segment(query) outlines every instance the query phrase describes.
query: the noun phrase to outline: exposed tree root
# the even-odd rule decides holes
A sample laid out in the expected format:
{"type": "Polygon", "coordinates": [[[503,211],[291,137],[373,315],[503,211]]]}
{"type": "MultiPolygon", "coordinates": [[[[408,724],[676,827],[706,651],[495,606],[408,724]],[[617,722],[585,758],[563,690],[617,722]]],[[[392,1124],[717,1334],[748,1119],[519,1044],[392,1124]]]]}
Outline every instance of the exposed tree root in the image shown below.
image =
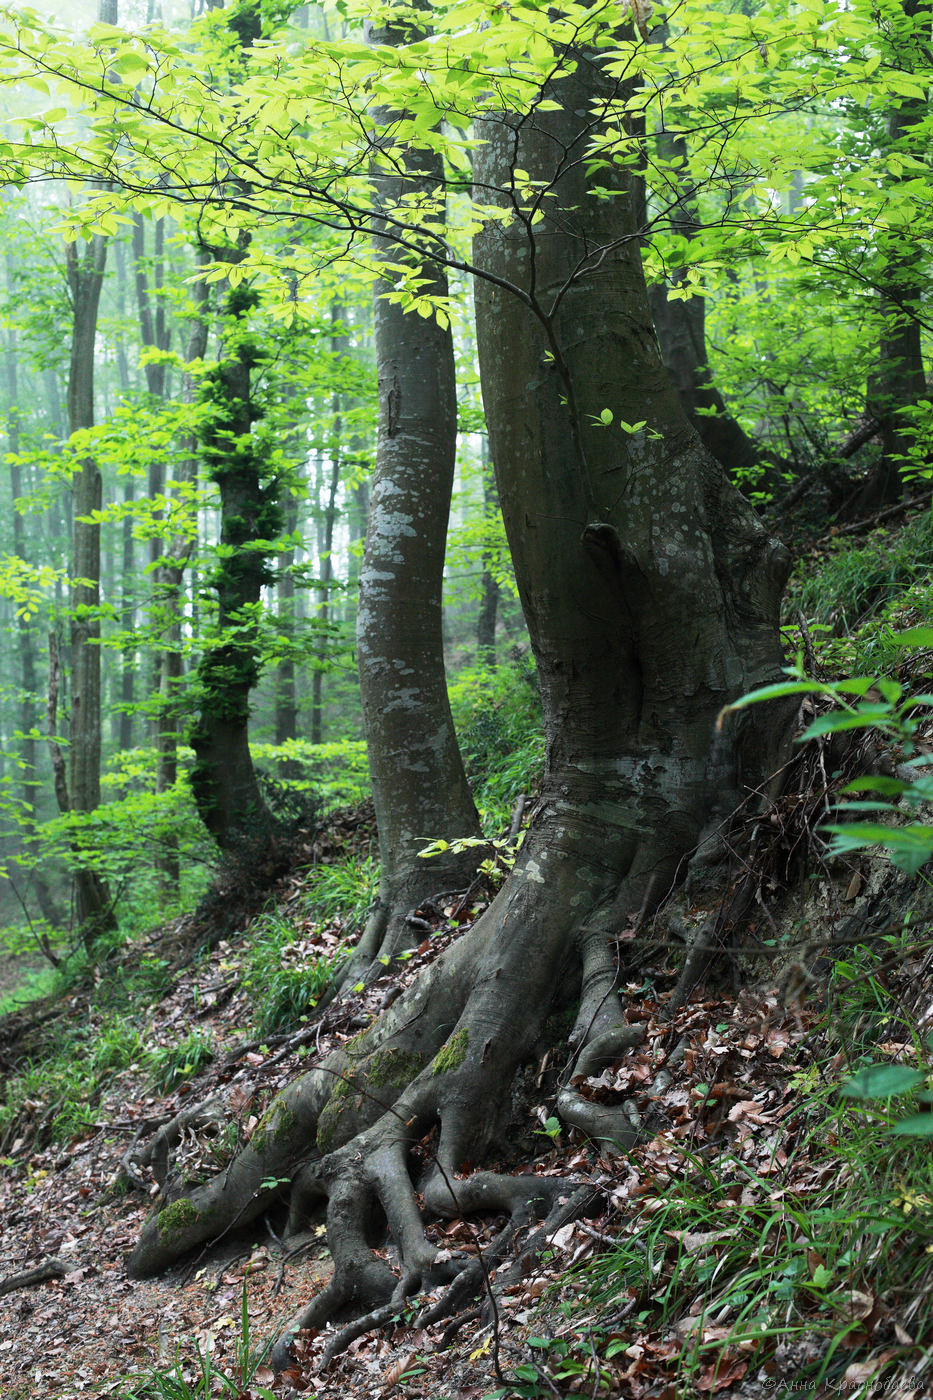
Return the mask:
{"type": "Polygon", "coordinates": [[[57,1257],[50,1257],[31,1269],[0,1279],[0,1296],[53,1279],[58,1279],[78,1270],[81,1266],[81,1261],[77,1259],[68,1260],[57,1257]]]}
{"type": "MultiPolygon", "coordinates": [[[[278,1094],[234,1162],[211,1181],[162,1206],[148,1221],[128,1266],[135,1276],[151,1275],[186,1253],[258,1218],[279,1198],[288,1198],[285,1243],[302,1236],[325,1209],[334,1276],[280,1339],[275,1358],[283,1366],[296,1331],[336,1322],[338,1330],[328,1344],[328,1358],[364,1331],[384,1326],[413,1294],[432,1294],[421,1315],[424,1323],[455,1317],[480,1294],[487,1308],[494,1307],[490,1274],[496,1270],[495,1290],[505,1288],[528,1254],[590,1197],[562,1178],[483,1171],[460,1175],[465,1160],[477,1160],[504,1136],[511,1111],[510,1087],[516,1070],[546,1049],[545,1024],[556,997],[572,998],[584,976],[568,1077],[595,1073],[641,1039],[644,1031],[627,1023],[615,988],[618,970],[611,931],[628,853],[617,846],[593,859],[591,824],[576,825],[563,810],[558,841],[551,832],[526,842],[512,879],[472,930],[442,952],[376,1021],[278,1094]],[[480,1213],[507,1217],[492,1243],[473,1256],[443,1257],[425,1233],[426,1220],[480,1213]],[[581,926],[571,913],[584,902],[607,916],[581,926]],[[385,1228],[395,1250],[391,1264],[373,1248],[385,1228]],[[422,1142],[437,1129],[425,1168],[422,1142]],[[534,1220],[545,1221],[529,1242],[525,1237],[534,1220]]],[[[570,1083],[561,1091],[557,1109],[569,1124],[624,1146],[632,1141],[632,1127],[619,1111],[585,1103],[570,1083]]],[[[165,1174],[167,1153],[185,1126],[204,1113],[204,1105],[165,1124],[145,1154],[154,1171],[165,1174]]],[[[642,884],[629,897],[635,908],[645,899],[642,884]]]]}

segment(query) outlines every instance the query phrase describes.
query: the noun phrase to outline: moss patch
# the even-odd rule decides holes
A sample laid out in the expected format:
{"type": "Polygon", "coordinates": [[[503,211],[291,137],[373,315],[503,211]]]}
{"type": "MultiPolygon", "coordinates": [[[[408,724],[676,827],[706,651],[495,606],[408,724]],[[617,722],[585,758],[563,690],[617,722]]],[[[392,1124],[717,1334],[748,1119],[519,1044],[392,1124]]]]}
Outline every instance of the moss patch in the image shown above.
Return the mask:
{"type": "Polygon", "coordinates": [[[158,1226],[160,1234],[164,1236],[180,1233],[194,1225],[198,1218],[198,1211],[189,1198],[183,1197],[169,1205],[158,1214],[158,1226]]]}
{"type": "Polygon", "coordinates": [[[433,1062],[432,1073],[436,1076],[456,1070],[464,1062],[469,1042],[468,1028],[464,1026],[459,1029],[440,1049],[433,1062]]]}
{"type": "Polygon", "coordinates": [[[383,1091],[388,1087],[401,1091],[424,1067],[427,1058],[420,1053],[390,1046],[373,1052],[346,1070],[335,1086],[318,1120],[316,1139],[319,1152],[329,1152],[337,1142],[338,1134],[345,1140],[361,1129],[361,1119],[367,1124],[378,1117],[386,1105],[383,1091]],[[345,1117],[349,1131],[341,1132],[341,1124],[345,1117]]]}
{"type": "Polygon", "coordinates": [[[365,1074],[368,1085],[374,1088],[389,1085],[401,1088],[407,1085],[424,1067],[426,1057],[418,1052],[410,1052],[399,1048],[391,1047],[384,1050],[375,1051],[365,1062],[365,1074]]]}
{"type": "Polygon", "coordinates": [[[258,1153],[262,1154],[267,1151],[271,1144],[284,1138],[291,1130],[295,1121],[294,1113],[283,1097],[274,1099],[268,1110],[264,1113],[252,1134],[250,1144],[258,1153]]]}

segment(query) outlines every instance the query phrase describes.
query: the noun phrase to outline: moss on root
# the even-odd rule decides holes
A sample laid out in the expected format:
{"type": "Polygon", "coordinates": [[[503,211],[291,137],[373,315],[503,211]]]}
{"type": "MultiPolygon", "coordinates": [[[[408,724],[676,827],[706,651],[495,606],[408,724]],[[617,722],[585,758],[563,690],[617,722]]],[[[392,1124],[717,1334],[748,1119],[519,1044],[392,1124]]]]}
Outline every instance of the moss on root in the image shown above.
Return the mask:
{"type": "Polygon", "coordinates": [[[371,1053],[346,1070],[335,1086],[317,1122],[317,1147],[323,1155],[359,1130],[358,1118],[367,1113],[367,1109],[375,1110],[373,1116],[389,1105],[380,1091],[390,1088],[400,1092],[424,1067],[427,1059],[421,1053],[391,1046],[371,1053]]]}
{"type": "Polygon", "coordinates": [[[290,1132],[295,1122],[294,1113],[282,1096],[275,1098],[269,1108],[263,1115],[253,1132],[250,1141],[252,1147],[260,1154],[266,1152],[273,1143],[281,1140],[290,1132]]]}
{"type": "Polygon", "coordinates": [[[435,1057],[432,1067],[432,1075],[437,1076],[454,1071],[462,1064],[465,1058],[469,1041],[468,1029],[464,1026],[457,1030],[441,1048],[435,1057]]]}
{"type": "Polygon", "coordinates": [[[189,1198],[183,1197],[170,1204],[158,1214],[158,1227],[160,1236],[164,1237],[181,1233],[193,1226],[198,1218],[198,1211],[189,1198]]]}

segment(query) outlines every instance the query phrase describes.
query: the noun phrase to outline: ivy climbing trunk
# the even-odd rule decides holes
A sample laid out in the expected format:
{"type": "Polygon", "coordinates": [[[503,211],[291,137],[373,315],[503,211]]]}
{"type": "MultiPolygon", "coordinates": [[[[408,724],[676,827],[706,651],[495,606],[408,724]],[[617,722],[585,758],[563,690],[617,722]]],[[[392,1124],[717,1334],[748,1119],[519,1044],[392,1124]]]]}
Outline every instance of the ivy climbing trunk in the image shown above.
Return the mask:
{"type": "Polygon", "coordinates": [[[220,493],[220,559],[213,579],[217,600],[217,642],[205,652],[198,669],[199,714],[190,734],[196,757],[190,780],[201,819],[221,847],[249,837],[263,844],[271,837],[271,818],[258,786],[249,746],[249,699],[260,673],[258,654],[258,611],[263,586],[272,580],[267,553],[260,544],[277,536],[282,522],[275,478],[270,474],[265,451],[251,430],[262,413],[252,393],[251,374],[263,354],[249,333],[249,314],[256,296],[242,283],[226,295],[225,342],[218,367],[204,378],[204,392],[212,412],[202,440],[204,459],[220,493]]]}

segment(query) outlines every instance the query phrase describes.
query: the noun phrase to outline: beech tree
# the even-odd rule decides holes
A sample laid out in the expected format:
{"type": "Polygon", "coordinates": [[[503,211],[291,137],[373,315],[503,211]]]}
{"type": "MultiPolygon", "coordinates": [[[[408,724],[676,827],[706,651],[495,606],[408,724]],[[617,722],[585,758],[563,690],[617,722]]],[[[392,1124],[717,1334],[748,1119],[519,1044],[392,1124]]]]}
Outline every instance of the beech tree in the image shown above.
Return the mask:
{"type": "MultiPolygon", "coordinates": [[[[548,744],[544,791],[513,871],[488,912],[362,1033],[279,1094],[232,1167],[153,1214],[129,1263],[136,1276],[155,1272],[189,1249],[261,1213],[285,1188],[291,1201],[287,1234],[297,1234],[324,1203],[335,1274],[294,1325],[318,1327],[351,1304],[364,1318],[338,1333],[330,1350],[392,1315],[407,1294],[459,1275],[430,1315],[440,1315],[478,1281],[478,1261],[440,1264],[423,1231],[416,1184],[428,1213],[448,1216],[475,1209],[506,1211],[510,1218],[484,1267],[503,1257],[516,1227],[539,1213],[552,1225],[579,1204],[565,1180],[460,1170],[489,1151],[507,1126],[513,1075],[545,1043],[550,1010],[578,997],[580,1006],[565,1054],[581,1074],[613,1059],[639,1036],[623,1015],[610,941],[625,923],[658,902],[682,878],[690,853],[740,794],[769,771],[781,733],[770,716],[716,737],[716,715],[733,696],[778,675],[778,603],[788,563],[686,421],[657,354],[639,255],[637,181],[627,146],[631,84],[620,76],[615,38],[604,49],[568,47],[530,112],[485,117],[474,159],[477,199],[499,211],[476,236],[477,320],[484,397],[503,508],[541,684],[548,744]],[[398,1275],[368,1247],[367,1222],[378,1204],[401,1253],[398,1275]],[[437,1127],[426,1176],[416,1182],[409,1169],[409,1150],[437,1127]]],[[[624,1143],[629,1131],[611,1109],[597,1112],[566,1088],[557,1107],[566,1122],[624,1143]]],[[[280,1363],[288,1355],[289,1332],[277,1350],[280,1363]]]]}

